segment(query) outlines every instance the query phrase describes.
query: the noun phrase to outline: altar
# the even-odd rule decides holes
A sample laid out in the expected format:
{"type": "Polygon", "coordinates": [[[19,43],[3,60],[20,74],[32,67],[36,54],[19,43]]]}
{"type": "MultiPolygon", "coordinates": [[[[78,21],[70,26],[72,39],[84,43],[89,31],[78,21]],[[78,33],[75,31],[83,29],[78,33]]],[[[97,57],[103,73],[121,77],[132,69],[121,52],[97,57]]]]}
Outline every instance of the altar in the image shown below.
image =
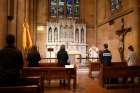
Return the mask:
{"type": "MultiPolygon", "coordinates": [[[[76,60],[77,61],[79,60],[74,56],[86,57],[86,25],[82,23],[78,23],[74,20],[67,20],[69,19],[62,20],[62,19],[55,22],[47,22],[47,27],[46,32],[47,30],[46,46],[46,58],[56,58],[57,52],[58,52],[61,45],[64,44],[66,47],[66,49],[69,55],[70,59],[71,60],[69,60],[72,65],[74,60],[76,64],[76,60]],[[51,51],[51,53],[47,50],[52,47],[53,51],[51,51]]],[[[82,60],[78,61],[81,63],[84,61],[82,60]]]]}
{"type": "Polygon", "coordinates": [[[79,66],[80,63],[81,65],[81,58],[80,60],[81,56],[80,52],[76,51],[68,51],[69,58],[68,62],[71,64],[73,64],[77,66],[78,68],[79,66]]]}

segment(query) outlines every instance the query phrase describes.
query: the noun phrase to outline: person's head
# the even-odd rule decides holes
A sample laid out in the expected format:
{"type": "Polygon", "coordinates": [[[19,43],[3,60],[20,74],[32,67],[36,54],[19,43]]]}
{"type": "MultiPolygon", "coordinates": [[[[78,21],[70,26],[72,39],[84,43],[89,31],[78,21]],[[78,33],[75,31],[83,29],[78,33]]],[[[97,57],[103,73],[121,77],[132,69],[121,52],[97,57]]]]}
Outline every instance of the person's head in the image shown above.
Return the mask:
{"type": "Polygon", "coordinates": [[[106,49],[108,48],[108,44],[105,43],[104,46],[105,50],[106,49]]]}
{"type": "Polygon", "coordinates": [[[134,51],[134,49],[132,45],[131,44],[128,48],[128,50],[133,51],[134,51]]]}
{"type": "Polygon", "coordinates": [[[65,51],[65,45],[61,45],[60,49],[61,51],[65,51]]]}
{"type": "Polygon", "coordinates": [[[15,42],[15,38],[12,34],[8,34],[10,35],[7,35],[6,39],[6,43],[9,45],[13,45],[15,42]]]}

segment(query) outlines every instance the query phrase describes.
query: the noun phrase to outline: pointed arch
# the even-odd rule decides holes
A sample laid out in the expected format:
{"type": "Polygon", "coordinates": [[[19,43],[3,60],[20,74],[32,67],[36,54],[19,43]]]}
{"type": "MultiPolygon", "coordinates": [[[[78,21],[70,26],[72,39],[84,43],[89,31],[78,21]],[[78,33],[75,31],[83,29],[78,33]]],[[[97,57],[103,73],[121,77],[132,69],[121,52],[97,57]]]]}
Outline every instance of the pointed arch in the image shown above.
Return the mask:
{"type": "Polygon", "coordinates": [[[82,26],[81,31],[81,43],[85,42],[84,41],[84,30],[82,26]]]}
{"type": "Polygon", "coordinates": [[[48,31],[48,42],[52,42],[52,28],[50,27],[48,31]]]}
{"type": "Polygon", "coordinates": [[[57,42],[58,40],[58,29],[56,27],[54,30],[54,42],[57,42]]]}
{"type": "Polygon", "coordinates": [[[79,30],[80,29],[76,28],[75,33],[75,38],[76,40],[74,41],[79,42],[79,30]]]}

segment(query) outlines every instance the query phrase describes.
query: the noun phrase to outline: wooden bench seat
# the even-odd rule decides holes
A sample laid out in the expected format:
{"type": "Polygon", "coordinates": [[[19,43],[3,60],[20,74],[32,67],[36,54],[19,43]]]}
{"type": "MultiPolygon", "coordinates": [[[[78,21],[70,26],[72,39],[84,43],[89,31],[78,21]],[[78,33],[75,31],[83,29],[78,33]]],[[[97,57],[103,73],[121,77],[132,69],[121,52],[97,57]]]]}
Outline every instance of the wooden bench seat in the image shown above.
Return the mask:
{"type": "Polygon", "coordinates": [[[76,85],[76,68],[72,68],[58,67],[24,67],[23,70],[23,74],[27,76],[34,76],[41,75],[43,77],[42,82],[42,84],[44,80],[62,80],[60,79],[68,80],[68,85],[70,88],[70,80],[73,80],[73,86],[75,89],[76,85]]]}
{"type": "Polygon", "coordinates": [[[106,84],[104,87],[109,89],[114,88],[133,88],[140,87],[140,83],[131,84],[133,83],[129,84],[131,83],[120,84],[122,83],[118,84],[120,83],[116,84],[106,84]]]}
{"type": "Polygon", "coordinates": [[[9,85],[1,86],[0,87],[0,93],[43,93],[43,91],[41,89],[40,80],[41,82],[41,77],[37,76],[39,77],[33,77],[35,78],[31,77],[30,78],[26,77],[23,77],[21,80],[17,81],[17,84],[11,85],[7,86],[9,85]]]}
{"type": "Polygon", "coordinates": [[[140,82],[135,82],[131,83],[127,82],[127,81],[123,83],[124,82],[113,84],[105,83],[105,80],[108,78],[118,78],[116,79],[121,78],[125,78],[127,79],[129,77],[134,77],[132,78],[140,77],[140,66],[122,66],[124,65],[120,66],[103,66],[102,64],[100,75],[100,83],[102,87],[109,88],[121,88],[128,87],[126,88],[131,87],[138,87],[140,86],[140,82]]]}
{"type": "MultiPolygon", "coordinates": [[[[76,87],[76,83],[77,81],[76,76],[77,78],[76,66],[74,66],[74,69],[70,71],[71,75],[70,76],[71,79],[73,79],[73,86],[75,90],[76,87]]],[[[39,67],[58,67],[58,63],[56,62],[52,63],[39,63],[39,67]]]]}
{"type": "Polygon", "coordinates": [[[0,93],[40,93],[40,91],[38,85],[28,85],[24,86],[10,86],[4,87],[0,87],[0,93]]]}

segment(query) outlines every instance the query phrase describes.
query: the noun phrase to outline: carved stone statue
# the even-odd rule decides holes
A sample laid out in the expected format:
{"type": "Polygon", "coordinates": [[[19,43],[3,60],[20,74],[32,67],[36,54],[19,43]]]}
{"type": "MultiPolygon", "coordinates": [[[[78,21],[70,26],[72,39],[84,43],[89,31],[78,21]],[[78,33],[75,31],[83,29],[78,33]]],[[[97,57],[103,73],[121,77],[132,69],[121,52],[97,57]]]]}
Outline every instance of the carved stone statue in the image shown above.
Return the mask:
{"type": "Polygon", "coordinates": [[[131,30],[130,26],[129,28],[125,28],[124,25],[124,19],[122,17],[121,22],[122,22],[121,26],[121,30],[116,31],[116,33],[119,37],[120,45],[119,46],[119,50],[118,48],[120,55],[121,61],[124,62],[125,61],[124,56],[124,43],[125,45],[124,40],[127,33],[128,32],[132,31],[131,30]]]}

